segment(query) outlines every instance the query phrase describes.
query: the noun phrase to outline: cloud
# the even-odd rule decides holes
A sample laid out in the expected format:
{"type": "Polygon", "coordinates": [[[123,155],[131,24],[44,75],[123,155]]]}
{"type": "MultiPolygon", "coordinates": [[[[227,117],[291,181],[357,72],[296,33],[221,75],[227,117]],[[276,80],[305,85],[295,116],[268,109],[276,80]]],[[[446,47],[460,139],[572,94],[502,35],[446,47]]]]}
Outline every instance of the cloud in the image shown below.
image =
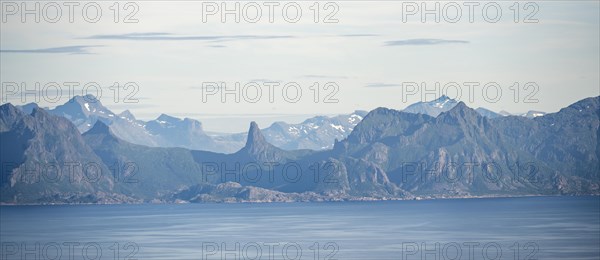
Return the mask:
{"type": "Polygon", "coordinates": [[[372,88],[389,87],[398,87],[402,86],[400,84],[380,83],[370,83],[365,86],[365,87],[372,88]]]}
{"type": "Polygon", "coordinates": [[[309,75],[303,75],[300,77],[305,78],[322,79],[345,79],[349,78],[345,76],[325,75],[316,75],[313,74],[309,75]]]}
{"type": "Polygon", "coordinates": [[[101,45],[79,45],[77,46],[65,46],[49,48],[37,49],[28,49],[12,50],[8,50],[2,49],[0,52],[7,53],[23,53],[46,54],[94,54],[88,50],[89,48],[102,47],[101,45]]]}
{"type": "MultiPolygon", "coordinates": [[[[299,37],[288,35],[181,35],[163,32],[149,32],[145,33],[136,33],[116,34],[94,35],[81,38],[84,39],[115,40],[149,41],[199,41],[218,42],[242,40],[257,40],[280,39],[297,38],[299,37]]],[[[340,34],[336,35],[316,36],[319,37],[342,37],[346,38],[363,37],[374,37],[380,35],[374,34],[340,34]]],[[[227,47],[223,45],[210,45],[207,47],[227,47]]]]}
{"type": "Polygon", "coordinates": [[[375,34],[341,34],[336,36],[341,37],[374,37],[379,36],[381,35],[375,34]]]}
{"type": "MultiPolygon", "coordinates": [[[[254,83],[261,84],[263,85],[269,83],[269,84],[274,83],[281,83],[284,81],[278,80],[272,80],[263,78],[261,79],[252,79],[248,81],[244,81],[230,82],[230,86],[236,85],[233,83],[239,83],[241,87],[248,85],[246,84],[254,83]]],[[[204,82],[206,83],[210,83],[212,84],[191,86],[190,85],[189,89],[198,90],[214,90],[215,85],[211,83],[216,83],[218,87],[222,86],[219,84],[224,83],[224,86],[228,86],[226,82],[219,81],[217,82],[204,82]]]]}
{"type": "Polygon", "coordinates": [[[265,83],[279,83],[283,81],[279,80],[272,80],[264,78],[260,78],[258,79],[251,79],[250,82],[265,83]]]}
{"type": "Polygon", "coordinates": [[[150,33],[132,33],[124,34],[102,35],[94,35],[83,38],[86,39],[116,40],[154,41],[209,41],[216,42],[240,40],[254,40],[277,39],[295,38],[293,36],[285,35],[210,35],[206,36],[200,35],[193,35],[187,36],[161,32],[152,32],[150,33]]]}
{"type": "Polygon", "coordinates": [[[458,40],[434,39],[409,39],[407,40],[401,40],[389,41],[385,42],[384,46],[395,46],[416,45],[429,45],[450,44],[466,44],[470,41],[458,40]]]}

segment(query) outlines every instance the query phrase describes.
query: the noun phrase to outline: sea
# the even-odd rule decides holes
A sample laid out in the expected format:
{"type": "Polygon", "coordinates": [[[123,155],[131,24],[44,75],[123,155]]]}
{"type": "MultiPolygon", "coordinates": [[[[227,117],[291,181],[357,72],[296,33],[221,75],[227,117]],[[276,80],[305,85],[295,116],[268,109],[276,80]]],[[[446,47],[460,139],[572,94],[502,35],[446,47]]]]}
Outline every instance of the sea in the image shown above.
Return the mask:
{"type": "Polygon", "coordinates": [[[280,203],[190,204],[86,205],[0,206],[0,259],[83,259],[87,260],[112,259],[159,259],[163,260],[192,259],[361,259],[420,259],[448,260],[453,259],[600,259],[600,196],[554,196],[544,197],[415,200],[407,201],[280,203]]]}

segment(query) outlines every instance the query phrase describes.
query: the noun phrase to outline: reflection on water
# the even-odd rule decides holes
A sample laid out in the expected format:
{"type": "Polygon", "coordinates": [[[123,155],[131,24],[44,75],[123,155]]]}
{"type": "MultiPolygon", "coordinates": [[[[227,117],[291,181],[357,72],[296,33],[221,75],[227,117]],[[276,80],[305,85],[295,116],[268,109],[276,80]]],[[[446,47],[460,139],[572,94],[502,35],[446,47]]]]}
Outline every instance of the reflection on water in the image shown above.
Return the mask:
{"type": "Polygon", "coordinates": [[[529,259],[600,259],[600,197],[530,197],[520,198],[370,202],[264,204],[195,204],[173,205],[84,205],[62,206],[0,206],[1,259],[529,259]]]}

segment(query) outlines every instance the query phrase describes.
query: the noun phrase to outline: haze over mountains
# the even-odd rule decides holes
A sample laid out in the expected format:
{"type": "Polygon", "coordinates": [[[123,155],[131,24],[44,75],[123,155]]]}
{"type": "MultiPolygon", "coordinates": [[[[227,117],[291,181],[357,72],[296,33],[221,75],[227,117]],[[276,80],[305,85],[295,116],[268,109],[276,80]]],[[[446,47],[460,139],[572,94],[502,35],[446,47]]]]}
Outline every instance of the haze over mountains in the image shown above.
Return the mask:
{"type": "Polygon", "coordinates": [[[312,118],[298,125],[273,124],[272,140],[281,140],[279,147],[270,142],[265,130],[252,123],[241,148],[230,154],[182,148],[151,147],[132,143],[116,133],[120,131],[140,131],[131,133],[149,133],[145,137],[169,138],[171,144],[186,144],[195,140],[222,143],[203,133],[201,123],[190,119],[179,119],[164,115],[152,121],[143,122],[126,112],[117,115],[97,104],[93,105],[78,100],[50,111],[32,105],[30,114],[10,104],[0,105],[0,125],[2,177],[0,183],[0,203],[103,203],[245,201],[255,202],[396,199],[456,197],[581,194],[600,194],[600,119],[600,96],[584,99],[554,113],[532,118],[517,116],[486,117],[459,101],[449,109],[445,105],[433,107],[447,109],[434,117],[424,113],[410,113],[380,107],[363,116],[357,112],[348,116],[312,118]],[[302,141],[314,145],[325,139],[311,139],[309,132],[337,138],[332,149],[315,150],[296,149],[302,141]],[[342,139],[336,136],[342,129],[349,132],[342,139]],[[295,141],[290,150],[280,148],[295,141]],[[345,122],[350,129],[340,127],[345,122]]]}
{"type": "MultiPolygon", "coordinates": [[[[205,133],[201,122],[190,118],[179,118],[163,114],[154,120],[146,121],[138,120],[128,109],[119,114],[111,111],[92,95],[76,96],[67,102],[52,109],[45,108],[49,113],[67,118],[83,133],[87,131],[99,120],[107,124],[115,136],[131,143],[154,147],[180,147],[189,149],[210,151],[224,153],[232,153],[242,148],[246,140],[246,133],[231,134],[217,133],[205,133]]],[[[341,140],[347,137],[353,129],[366,115],[368,111],[354,111],[353,113],[331,117],[321,116],[314,117],[297,124],[291,124],[283,122],[276,122],[262,131],[267,141],[280,148],[288,150],[299,149],[324,150],[332,148],[335,140],[341,140]]],[[[442,96],[435,100],[427,102],[418,102],[407,107],[404,112],[425,114],[434,117],[453,108],[460,102],[446,96],[442,96]]],[[[509,115],[509,113],[500,114],[484,108],[476,108],[477,112],[485,117],[492,118],[509,115]]],[[[17,107],[29,115],[38,105],[33,103],[17,107]]],[[[520,115],[531,118],[546,114],[538,111],[531,111],[520,115]]]]}
{"type": "MultiPolygon", "coordinates": [[[[226,153],[235,152],[244,146],[246,133],[232,134],[206,133],[203,129],[202,122],[189,118],[182,119],[164,114],[153,120],[147,121],[137,120],[133,114],[127,110],[118,115],[102,105],[101,101],[90,95],[86,96],[76,96],[64,104],[52,109],[47,109],[49,113],[67,118],[76,125],[81,133],[86,132],[99,120],[107,124],[116,136],[131,143],[155,147],[177,147],[226,153]]],[[[356,111],[350,114],[331,117],[319,116],[308,119],[298,124],[290,124],[283,122],[276,122],[263,131],[267,140],[275,145],[284,149],[311,149],[316,150],[332,148],[335,139],[341,140],[346,137],[367,113],[366,111],[356,111]]],[[[26,113],[30,113],[37,106],[34,102],[26,105],[18,107],[26,113]]]]}

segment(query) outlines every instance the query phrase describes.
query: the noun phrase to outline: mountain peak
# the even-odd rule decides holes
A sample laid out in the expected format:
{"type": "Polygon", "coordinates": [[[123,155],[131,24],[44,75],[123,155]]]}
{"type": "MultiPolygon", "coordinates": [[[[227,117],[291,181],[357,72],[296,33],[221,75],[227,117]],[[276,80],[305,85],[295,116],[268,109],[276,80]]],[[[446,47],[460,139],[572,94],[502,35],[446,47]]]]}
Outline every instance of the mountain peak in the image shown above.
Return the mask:
{"type": "Polygon", "coordinates": [[[449,97],[445,95],[443,95],[437,99],[430,102],[426,102],[430,105],[439,108],[446,108],[450,109],[451,108],[458,103],[458,101],[449,97]]]}
{"type": "Polygon", "coordinates": [[[75,96],[69,100],[69,101],[62,105],[58,106],[53,110],[61,115],[66,115],[73,116],[82,114],[85,117],[93,113],[98,113],[113,114],[101,104],[100,100],[93,95],[89,94],[83,96],[75,96]]]}
{"type": "Polygon", "coordinates": [[[438,98],[434,100],[426,102],[420,102],[410,105],[403,110],[404,112],[413,113],[426,114],[431,116],[436,117],[443,112],[449,111],[451,109],[458,103],[458,101],[449,97],[445,95],[443,95],[438,98]]]}
{"type": "Polygon", "coordinates": [[[7,103],[0,106],[0,131],[4,127],[8,128],[17,121],[24,116],[24,113],[16,107],[14,106],[10,103],[7,103]]]}
{"type": "Polygon", "coordinates": [[[267,142],[256,122],[251,122],[245,147],[238,151],[238,154],[244,154],[245,156],[249,156],[254,160],[266,162],[272,162],[279,161],[286,156],[284,151],[278,148],[267,142]]]}
{"type": "Polygon", "coordinates": [[[458,109],[465,109],[470,108],[462,101],[460,101],[453,109],[453,110],[458,109]]]}
{"type": "Polygon", "coordinates": [[[266,139],[265,139],[260,130],[256,122],[252,121],[249,130],[246,144],[245,148],[250,149],[262,146],[267,143],[266,139]]]}
{"type": "Polygon", "coordinates": [[[16,107],[10,103],[7,103],[0,105],[0,111],[8,111],[12,113],[16,112],[18,110],[17,107],[16,107]]]}
{"type": "Polygon", "coordinates": [[[83,105],[87,103],[92,104],[94,104],[94,106],[99,105],[101,106],[100,100],[95,97],[96,96],[89,94],[85,94],[87,95],[81,96],[78,95],[73,97],[70,101],[71,102],[75,102],[81,105],[83,105]]]}
{"type": "Polygon", "coordinates": [[[122,112],[117,116],[122,117],[123,117],[127,119],[134,120],[136,119],[134,115],[129,111],[131,110],[126,110],[122,112]]]}
{"type": "Polygon", "coordinates": [[[479,107],[474,110],[477,112],[481,115],[490,119],[499,117],[503,116],[502,114],[494,112],[494,111],[481,107],[479,107]]]}
{"type": "Polygon", "coordinates": [[[48,114],[48,112],[43,109],[39,107],[34,107],[32,110],[31,115],[35,117],[40,117],[47,116],[48,114]]]}
{"type": "Polygon", "coordinates": [[[449,97],[445,95],[440,96],[437,100],[438,101],[452,100],[454,100],[449,97]]]}
{"type": "Polygon", "coordinates": [[[455,114],[457,113],[466,114],[479,115],[475,110],[467,106],[464,102],[460,101],[451,109],[447,112],[445,113],[451,113],[455,114]]]}
{"type": "Polygon", "coordinates": [[[170,123],[182,121],[180,118],[177,118],[166,114],[162,114],[155,120],[160,121],[168,122],[170,123]]]}
{"type": "Polygon", "coordinates": [[[442,113],[437,117],[443,120],[452,118],[456,119],[463,118],[459,121],[467,120],[465,121],[470,121],[477,118],[482,117],[477,111],[467,106],[464,102],[460,101],[458,104],[448,111],[442,113]]]}
{"type": "Polygon", "coordinates": [[[110,131],[110,127],[100,120],[97,120],[96,122],[91,129],[86,132],[85,134],[99,134],[112,135],[110,131]]]}
{"type": "Polygon", "coordinates": [[[37,103],[35,103],[31,102],[33,103],[28,103],[24,105],[16,106],[18,108],[23,111],[23,112],[27,114],[31,114],[34,108],[39,107],[37,103]]]}

